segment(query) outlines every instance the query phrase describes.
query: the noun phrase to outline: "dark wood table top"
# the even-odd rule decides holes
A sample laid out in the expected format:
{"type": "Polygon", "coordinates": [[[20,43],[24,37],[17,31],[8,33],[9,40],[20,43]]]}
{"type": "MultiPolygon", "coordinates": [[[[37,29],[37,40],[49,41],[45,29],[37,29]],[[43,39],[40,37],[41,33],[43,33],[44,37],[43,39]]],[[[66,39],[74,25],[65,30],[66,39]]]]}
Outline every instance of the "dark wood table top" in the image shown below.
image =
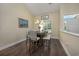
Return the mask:
{"type": "Polygon", "coordinates": [[[43,38],[46,34],[45,32],[38,32],[37,35],[37,37],[43,38]]]}

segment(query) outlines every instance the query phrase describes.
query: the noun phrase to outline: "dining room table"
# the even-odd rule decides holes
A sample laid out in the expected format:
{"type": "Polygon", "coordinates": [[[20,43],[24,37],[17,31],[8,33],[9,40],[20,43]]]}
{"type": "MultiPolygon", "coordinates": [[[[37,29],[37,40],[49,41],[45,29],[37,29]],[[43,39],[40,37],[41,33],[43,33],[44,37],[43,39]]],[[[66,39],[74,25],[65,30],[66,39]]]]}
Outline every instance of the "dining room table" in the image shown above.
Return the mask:
{"type": "Polygon", "coordinates": [[[37,32],[37,37],[40,37],[38,38],[43,39],[43,37],[47,36],[46,35],[46,33],[44,32],[37,32]]]}

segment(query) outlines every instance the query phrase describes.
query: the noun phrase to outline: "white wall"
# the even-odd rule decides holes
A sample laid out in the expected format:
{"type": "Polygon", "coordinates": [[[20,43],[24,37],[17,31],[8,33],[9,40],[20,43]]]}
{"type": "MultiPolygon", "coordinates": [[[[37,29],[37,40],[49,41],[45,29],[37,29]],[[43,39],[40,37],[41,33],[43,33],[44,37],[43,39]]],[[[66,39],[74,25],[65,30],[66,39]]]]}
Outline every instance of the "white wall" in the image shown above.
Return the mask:
{"type": "Polygon", "coordinates": [[[59,12],[54,12],[56,13],[50,13],[49,16],[52,22],[52,33],[54,38],[59,39],[60,35],[59,34],[59,25],[60,25],[59,21],[60,19],[59,12]]]}
{"type": "Polygon", "coordinates": [[[33,25],[32,19],[33,21],[32,16],[27,9],[24,4],[9,4],[5,3],[7,4],[0,4],[0,49],[2,47],[10,44],[18,41],[26,38],[26,35],[27,29],[32,29],[33,27],[32,23],[33,25]],[[28,28],[19,28],[18,25],[18,20],[19,16],[21,18],[27,19],[29,23],[29,24],[28,28]]]}
{"type": "MultiPolygon", "coordinates": [[[[79,46],[78,48],[79,44],[79,37],[77,36],[76,36],[63,32],[60,31],[60,39],[63,43],[68,51],[70,55],[79,55],[79,46]]],[[[63,30],[63,26],[64,28],[63,21],[64,23],[64,18],[63,18],[66,13],[66,15],[69,14],[73,14],[78,13],[79,15],[79,4],[63,4],[60,9],[60,30],[64,31],[63,30]]]]}

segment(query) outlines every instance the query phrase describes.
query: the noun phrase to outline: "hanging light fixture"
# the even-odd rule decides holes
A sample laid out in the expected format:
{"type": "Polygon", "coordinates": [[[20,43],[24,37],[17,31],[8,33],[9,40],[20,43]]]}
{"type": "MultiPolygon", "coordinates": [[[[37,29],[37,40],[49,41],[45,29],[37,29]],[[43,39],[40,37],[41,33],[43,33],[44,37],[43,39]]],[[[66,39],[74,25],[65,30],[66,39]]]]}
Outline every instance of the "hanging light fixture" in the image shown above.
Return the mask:
{"type": "Polygon", "coordinates": [[[41,22],[37,19],[36,18],[35,24],[39,24],[41,22]]]}

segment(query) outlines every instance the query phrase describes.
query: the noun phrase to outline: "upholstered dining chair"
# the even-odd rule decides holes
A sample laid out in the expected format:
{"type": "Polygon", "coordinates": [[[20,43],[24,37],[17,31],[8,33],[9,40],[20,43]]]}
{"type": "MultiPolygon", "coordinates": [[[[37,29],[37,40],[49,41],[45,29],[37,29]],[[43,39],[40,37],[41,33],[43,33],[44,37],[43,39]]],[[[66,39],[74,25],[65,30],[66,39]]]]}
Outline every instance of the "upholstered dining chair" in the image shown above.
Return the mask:
{"type": "Polygon", "coordinates": [[[38,42],[39,38],[37,36],[37,32],[33,30],[29,30],[28,32],[29,42],[29,47],[28,45],[29,49],[28,47],[29,51],[29,55],[30,54],[35,51],[38,47],[38,42]]]}
{"type": "Polygon", "coordinates": [[[40,39],[37,37],[37,32],[33,30],[29,30],[28,33],[28,35],[30,39],[35,41],[40,39]]]}

